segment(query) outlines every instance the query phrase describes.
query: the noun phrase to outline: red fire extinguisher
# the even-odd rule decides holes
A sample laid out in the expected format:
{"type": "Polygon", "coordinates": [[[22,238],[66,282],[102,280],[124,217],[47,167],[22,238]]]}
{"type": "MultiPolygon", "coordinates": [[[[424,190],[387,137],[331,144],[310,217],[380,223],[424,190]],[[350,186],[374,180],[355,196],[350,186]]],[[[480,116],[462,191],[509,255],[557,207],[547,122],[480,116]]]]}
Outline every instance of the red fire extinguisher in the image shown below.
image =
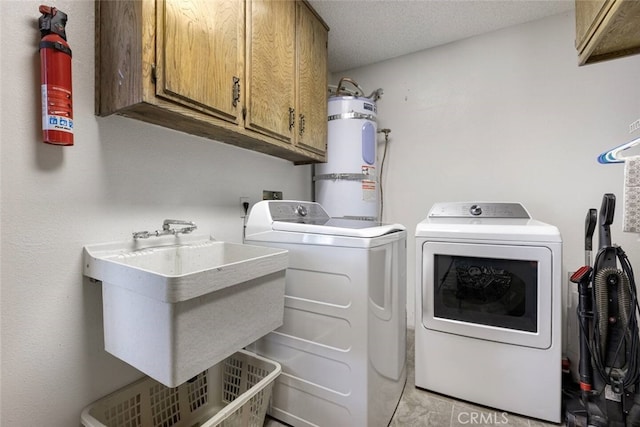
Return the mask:
{"type": "Polygon", "coordinates": [[[38,11],[43,14],[39,19],[39,27],[41,35],[41,40],[39,46],[41,65],[42,126],[43,142],[58,145],[74,145],[73,128],[72,85],[71,63],[72,53],[66,39],[65,27],[68,15],[53,7],[41,5],[38,11]]]}

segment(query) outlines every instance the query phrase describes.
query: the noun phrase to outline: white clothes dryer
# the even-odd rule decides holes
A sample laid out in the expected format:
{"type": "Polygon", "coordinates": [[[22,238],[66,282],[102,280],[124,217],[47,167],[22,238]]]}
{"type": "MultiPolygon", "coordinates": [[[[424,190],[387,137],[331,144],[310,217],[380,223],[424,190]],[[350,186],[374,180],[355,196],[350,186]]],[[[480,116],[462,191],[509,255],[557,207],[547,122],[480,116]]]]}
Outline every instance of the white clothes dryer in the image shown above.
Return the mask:
{"type": "Polygon", "coordinates": [[[281,363],[283,371],[275,382],[270,413],[273,417],[293,426],[338,426],[353,427],[388,426],[400,398],[406,381],[406,232],[400,224],[382,224],[370,221],[330,218],[320,204],[300,201],[262,201],[253,206],[247,221],[245,242],[252,244],[288,249],[289,265],[286,271],[284,325],[251,345],[250,350],[281,363]]]}
{"type": "Polygon", "coordinates": [[[416,226],[416,289],[415,382],[418,387],[505,411],[559,423],[561,419],[561,285],[562,239],[556,227],[532,219],[524,207],[517,203],[456,203],[435,203],[424,221],[416,226]]]}

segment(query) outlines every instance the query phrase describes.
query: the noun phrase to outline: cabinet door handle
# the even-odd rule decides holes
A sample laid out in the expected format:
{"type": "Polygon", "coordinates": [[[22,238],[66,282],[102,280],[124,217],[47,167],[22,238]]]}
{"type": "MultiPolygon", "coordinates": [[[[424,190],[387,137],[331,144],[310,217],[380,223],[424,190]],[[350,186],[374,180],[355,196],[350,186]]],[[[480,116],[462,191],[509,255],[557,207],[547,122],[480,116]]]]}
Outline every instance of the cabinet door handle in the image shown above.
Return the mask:
{"type": "Polygon", "coordinates": [[[233,107],[236,107],[239,101],[240,97],[240,80],[239,78],[234,76],[233,79],[233,90],[232,88],[233,101],[232,103],[233,107]]]}
{"type": "Polygon", "coordinates": [[[305,116],[302,114],[300,114],[299,119],[299,136],[302,137],[305,131],[305,116]]]}
{"type": "Polygon", "coordinates": [[[289,108],[289,130],[292,131],[295,125],[295,112],[293,108],[289,108]]]}
{"type": "Polygon", "coordinates": [[[151,65],[151,80],[153,84],[156,84],[157,80],[157,74],[156,65],[157,64],[153,63],[151,65]]]}

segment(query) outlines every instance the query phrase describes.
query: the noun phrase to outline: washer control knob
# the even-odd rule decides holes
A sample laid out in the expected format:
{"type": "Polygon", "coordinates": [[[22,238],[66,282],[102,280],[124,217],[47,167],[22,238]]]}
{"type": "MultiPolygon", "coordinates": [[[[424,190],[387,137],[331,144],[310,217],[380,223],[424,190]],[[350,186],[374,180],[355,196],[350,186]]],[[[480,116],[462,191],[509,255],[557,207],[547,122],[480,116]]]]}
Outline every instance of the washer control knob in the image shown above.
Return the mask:
{"type": "Polygon", "coordinates": [[[295,209],[295,213],[300,216],[304,217],[307,216],[308,212],[305,206],[301,205],[297,205],[295,209]]]}
{"type": "Polygon", "coordinates": [[[482,213],[482,208],[478,205],[475,204],[471,206],[469,210],[469,213],[474,216],[480,216],[482,213]]]}

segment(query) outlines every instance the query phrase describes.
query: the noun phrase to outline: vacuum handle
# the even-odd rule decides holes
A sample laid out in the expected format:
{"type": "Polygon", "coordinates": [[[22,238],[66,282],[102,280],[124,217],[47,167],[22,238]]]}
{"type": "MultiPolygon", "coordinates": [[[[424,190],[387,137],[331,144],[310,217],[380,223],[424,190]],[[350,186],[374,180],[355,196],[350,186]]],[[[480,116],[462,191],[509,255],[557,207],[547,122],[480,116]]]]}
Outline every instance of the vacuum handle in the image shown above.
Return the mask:
{"type": "Polygon", "coordinates": [[[593,208],[589,209],[589,210],[585,219],[585,265],[592,265],[591,260],[591,255],[593,247],[593,236],[597,223],[597,210],[593,208]]]}
{"type": "Polygon", "coordinates": [[[593,208],[589,209],[589,210],[585,219],[585,250],[591,251],[593,248],[592,244],[593,242],[593,236],[597,222],[597,210],[593,208]]]}
{"type": "Polygon", "coordinates": [[[600,227],[599,242],[600,248],[611,247],[611,241],[610,226],[613,222],[615,210],[615,205],[616,199],[614,194],[610,193],[606,193],[603,197],[600,212],[600,227]]]}

